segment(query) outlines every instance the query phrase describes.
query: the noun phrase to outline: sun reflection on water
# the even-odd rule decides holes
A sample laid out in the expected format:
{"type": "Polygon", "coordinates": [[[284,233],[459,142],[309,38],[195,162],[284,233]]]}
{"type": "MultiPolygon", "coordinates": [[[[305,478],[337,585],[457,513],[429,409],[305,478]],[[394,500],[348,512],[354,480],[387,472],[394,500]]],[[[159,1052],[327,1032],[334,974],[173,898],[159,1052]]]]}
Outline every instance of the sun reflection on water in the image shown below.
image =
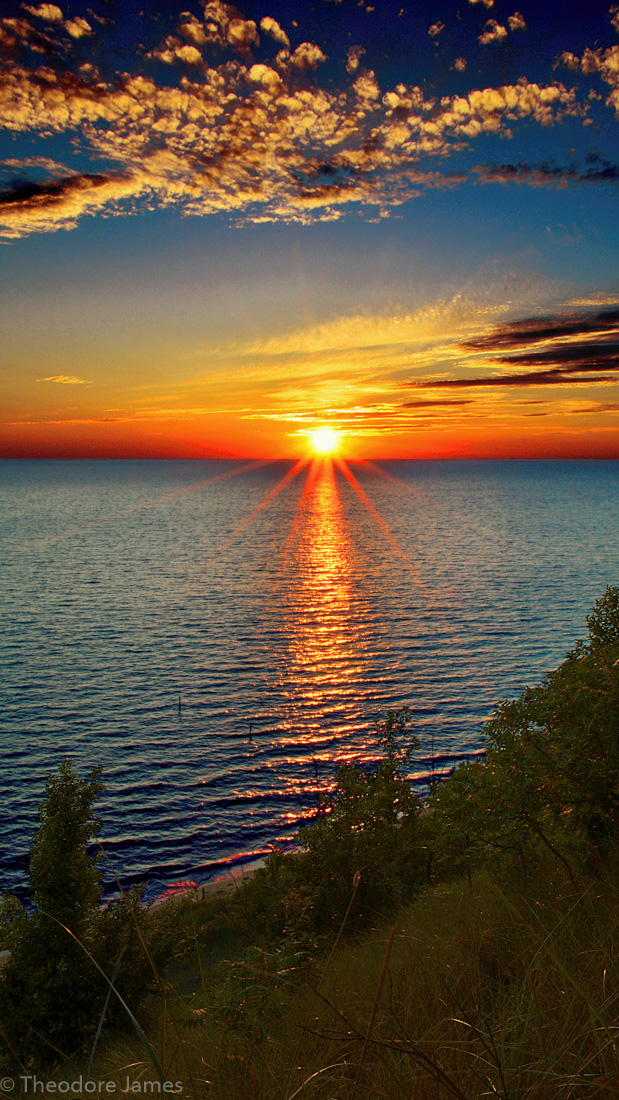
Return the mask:
{"type": "Polygon", "coordinates": [[[280,688],[287,697],[286,716],[279,746],[304,744],[318,758],[342,760],[351,753],[355,734],[364,727],[363,706],[366,647],[371,628],[366,615],[366,601],[358,591],[354,550],[348,530],[333,462],[329,458],[312,463],[283,564],[287,610],[284,628],[289,658],[281,673],[280,688]],[[337,701],[339,718],[335,731],[329,714],[330,700],[337,701]],[[325,740],[325,724],[331,735],[325,740]]]}

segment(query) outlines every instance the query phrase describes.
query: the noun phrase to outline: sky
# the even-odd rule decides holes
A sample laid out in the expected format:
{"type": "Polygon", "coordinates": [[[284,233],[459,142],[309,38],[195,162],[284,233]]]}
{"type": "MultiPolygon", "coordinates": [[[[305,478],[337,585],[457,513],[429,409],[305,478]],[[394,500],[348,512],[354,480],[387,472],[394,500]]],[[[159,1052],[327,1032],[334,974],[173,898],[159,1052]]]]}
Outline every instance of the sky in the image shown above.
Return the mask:
{"type": "Polygon", "coordinates": [[[619,220],[617,216],[619,81],[619,4],[528,0],[247,2],[238,8],[217,0],[169,2],[12,3],[0,2],[0,457],[177,457],[286,458],[305,455],[310,431],[327,424],[341,433],[341,455],[350,458],[618,458],[619,220]]]}

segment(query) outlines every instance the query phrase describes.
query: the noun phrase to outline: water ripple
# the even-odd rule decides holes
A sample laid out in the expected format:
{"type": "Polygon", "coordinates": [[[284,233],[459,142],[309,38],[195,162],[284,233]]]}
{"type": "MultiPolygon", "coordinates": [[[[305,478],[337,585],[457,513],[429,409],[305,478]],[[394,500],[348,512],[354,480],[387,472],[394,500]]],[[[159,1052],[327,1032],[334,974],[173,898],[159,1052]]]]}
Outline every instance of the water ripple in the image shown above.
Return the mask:
{"type": "Polygon", "coordinates": [[[147,879],[151,894],[178,880],[205,876],[292,840],[297,828],[314,813],[318,791],[330,789],[338,762],[377,759],[373,724],[387,708],[408,704],[421,744],[410,778],[422,792],[430,778],[483,751],[482,725],[497,704],[556,664],[584,628],[584,615],[608,583],[617,583],[617,465],[603,462],[412,462],[383,464],[389,479],[375,467],[354,465],[354,475],[382,518],[381,526],[342,475],[327,464],[314,476],[298,475],[230,542],[231,537],[291,467],[284,462],[248,469],[234,478],[232,462],[57,462],[0,462],[2,735],[0,886],[22,890],[45,777],[69,754],[81,769],[102,766],[107,790],[100,803],[104,842],[115,867],[128,883],[147,879]]]}

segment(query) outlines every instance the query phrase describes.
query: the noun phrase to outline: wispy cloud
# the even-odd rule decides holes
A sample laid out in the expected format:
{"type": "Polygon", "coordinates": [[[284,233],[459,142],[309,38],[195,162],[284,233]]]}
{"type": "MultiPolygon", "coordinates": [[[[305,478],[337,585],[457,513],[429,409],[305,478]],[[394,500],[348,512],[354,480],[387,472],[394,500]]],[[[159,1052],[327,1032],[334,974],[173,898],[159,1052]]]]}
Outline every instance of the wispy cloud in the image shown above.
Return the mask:
{"type": "Polygon", "coordinates": [[[67,385],[86,385],[90,384],[88,381],[75,376],[59,375],[53,375],[37,379],[38,382],[49,382],[67,385]]]}
{"type": "Polygon", "coordinates": [[[473,171],[481,183],[516,183],[542,187],[565,187],[573,183],[597,184],[602,183],[616,184],[619,180],[619,165],[611,162],[596,154],[590,154],[586,159],[586,167],[579,167],[575,165],[562,166],[551,162],[525,163],[527,162],[480,165],[474,166],[473,171]]]}
{"type": "Polygon", "coordinates": [[[495,368],[493,374],[463,374],[451,378],[411,379],[405,384],[413,388],[432,389],[451,389],[487,387],[518,387],[593,385],[619,382],[619,307],[581,313],[534,317],[495,326],[486,332],[460,343],[458,349],[462,354],[461,367],[471,363],[478,369],[481,364],[495,368]]]}

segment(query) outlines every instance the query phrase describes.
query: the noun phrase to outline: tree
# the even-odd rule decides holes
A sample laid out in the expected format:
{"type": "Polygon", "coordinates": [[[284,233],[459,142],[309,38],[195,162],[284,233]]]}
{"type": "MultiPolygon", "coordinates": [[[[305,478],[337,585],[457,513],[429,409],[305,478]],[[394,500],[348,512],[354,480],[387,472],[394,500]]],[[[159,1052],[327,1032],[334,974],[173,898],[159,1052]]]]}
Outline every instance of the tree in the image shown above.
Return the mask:
{"type": "Polygon", "coordinates": [[[506,854],[517,857],[526,875],[527,865],[540,850],[550,851],[573,875],[573,859],[605,859],[616,842],[619,830],[619,590],[609,588],[588,617],[589,642],[579,643],[557,670],[548,674],[540,686],[525,690],[518,700],[502,703],[486,728],[488,748],[484,759],[458,768],[450,779],[438,788],[432,800],[438,858],[459,863],[490,858],[505,863],[506,854]]]}
{"type": "Polygon", "coordinates": [[[408,707],[388,712],[386,718],[377,724],[376,733],[383,755],[377,767],[370,769],[347,763],[337,771],[334,790],[322,798],[321,813],[315,822],[301,831],[300,841],[313,867],[316,879],[323,884],[315,903],[318,912],[324,911],[324,919],[336,919],[348,901],[356,871],[361,875],[355,908],[360,917],[370,917],[405,897],[419,883],[421,862],[418,823],[420,804],[409,782],[402,774],[409,764],[413,749],[419,742],[406,732],[410,714],[408,707]],[[403,748],[404,741],[408,741],[409,747],[403,748]]]}
{"type": "Polygon", "coordinates": [[[590,642],[590,649],[600,646],[619,646],[619,588],[608,586],[604,594],[594,605],[591,615],[586,617],[590,642]]]}
{"type": "MultiPolygon", "coordinates": [[[[101,825],[94,812],[94,803],[103,789],[97,769],[81,780],[68,760],[63,762],[57,773],[49,778],[30,857],[31,913],[15,897],[6,894],[0,902],[0,945],[11,952],[9,963],[0,972],[0,1024],[7,1048],[3,1058],[36,1068],[83,1048],[93,1035],[109,988],[79,944],[83,944],[109,976],[121,955],[125,960],[116,981],[121,994],[135,1003],[149,987],[150,968],[140,946],[135,924],[146,919],[134,893],[115,906],[102,907],[102,888],[99,870],[99,854],[90,850],[101,825]],[[76,943],[66,928],[81,942],[76,943]]],[[[110,1016],[114,1018],[118,1011],[115,997],[110,1004],[110,1016]]]]}
{"type": "Polygon", "coordinates": [[[295,938],[320,935],[339,926],[351,897],[357,872],[361,874],[348,924],[361,924],[386,911],[415,891],[423,877],[425,864],[420,842],[419,802],[404,774],[417,740],[408,733],[409,710],[391,710],[375,729],[383,756],[374,769],[350,763],[338,768],[333,789],[321,797],[317,818],[299,831],[300,852],[288,856],[276,852],[256,875],[245,892],[239,891],[238,903],[252,927],[261,927],[271,935],[285,933],[295,938]]]}

